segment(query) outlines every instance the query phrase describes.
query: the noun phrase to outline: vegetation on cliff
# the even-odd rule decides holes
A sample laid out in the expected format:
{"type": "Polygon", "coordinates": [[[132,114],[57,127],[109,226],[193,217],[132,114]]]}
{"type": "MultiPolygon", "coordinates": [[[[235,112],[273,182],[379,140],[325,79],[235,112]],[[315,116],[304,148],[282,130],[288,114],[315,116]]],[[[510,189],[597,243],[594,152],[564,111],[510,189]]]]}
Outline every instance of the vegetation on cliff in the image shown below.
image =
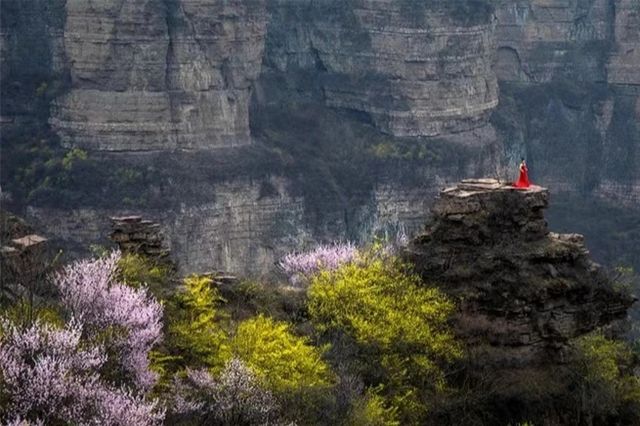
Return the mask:
{"type": "MultiPolygon", "coordinates": [[[[394,256],[394,250],[378,245],[353,252],[353,246],[334,245],[289,257],[291,273],[296,274],[295,261],[307,266],[307,257],[344,253],[342,260],[307,274],[296,288],[247,282],[233,285],[216,284],[209,276],[188,276],[175,287],[175,272],[139,255],[106,253],[98,259],[73,263],[54,276],[55,298],[41,299],[31,322],[15,306],[6,306],[0,334],[0,415],[1,421],[61,424],[70,419],[75,423],[127,424],[133,418],[137,424],[234,425],[282,424],[381,425],[420,424],[454,424],[515,424],[529,420],[538,425],[555,417],[548,407],[528,406],[517,419],[488,402],[487,397],[493,394],[486,382],[463,381],[474,349],[458,338],[450,323],[460,301],[447,296],[435,286],[428,285],[394,256]],[[39,383],[35,392],[23,392],[28,383],[39,383]]],[[[576,392],[557,395],[558,387],[547,387],[532,375],[529,390],[544,400],[547,396],[561,397],[574,423],[607,424],[612,418],[624,421],[637,418],[640,401],[640,385],[631,370],[635,364],[634,353],[623,343],[598,333],[577,338],[562,374],[576,392]]]]}

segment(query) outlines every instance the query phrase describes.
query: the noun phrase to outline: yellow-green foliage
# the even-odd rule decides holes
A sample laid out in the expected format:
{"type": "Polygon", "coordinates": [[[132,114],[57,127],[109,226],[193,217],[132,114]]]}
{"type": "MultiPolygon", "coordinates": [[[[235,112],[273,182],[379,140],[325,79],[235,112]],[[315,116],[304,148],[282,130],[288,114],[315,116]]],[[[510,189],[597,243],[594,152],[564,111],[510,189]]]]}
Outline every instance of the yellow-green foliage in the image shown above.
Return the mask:
{"type": "Polygon", "coordinates": [[[184,288],[170,305],[168,311],[168,330],[163,349],[151,354],[152,366],[167,382],[171,375],[187,367],[195,368],[202,367],[209,369],[214,374],[218,373],[229,359],[234,356],[244,361],[271,390],[280,393],[294,393],[298,391],[328,387],[331,383],[332,378],[329,366],[321,359],[322,351],[309,343],[308,339],[296,336],[292,333],[289,325],[261,315],[244,321],[238,325],[236,333],[231,337],[227,331],[230,327],[228,318],[217,306],[224,301],[210,278],[196,275],[184,279],[184,288]]]}
{"type": "Polygon", "coordinates": [[[638,378],[628,372],[629,367],[633,365],[633,355],[631,350],[624,342],[607,339],[602,333],[594,333],[577,339],[576,344],[578,355],[578,364],[582,377],[582,384],[585,396],[605,409],[620,402],[640,402],[640,382],[638,378]]]}
{"type": "Polygon", "coordinates": [[[419,277],[408,273],[391,259],[382,259],[374,257],[359,263],[346,265],[334,272],[323,272],[313,278],[308,297],[309,315],[317,330],[327,334],[344,333],[351,337],[359,348],[362,354],[359,361],[367,366],[363,373],[372,385],[384,384],[384,393],[390,405],[398,408],[402,421],[416,421],[426,412],[425,392],[443,389],[445,382],[441,364],[461,357],[461,349],[448,327],[447,321],[455,306],[437,289],[422,286],[419,277]]]}
{"type": "MultiPolygon", "coordinates": [[[[10,323],[17,324],[28,325],[37,320],[49,324],[53,326],[62,328],[64,325],[64,320],[56,307],[52,306],[35,306],[26,300],[20,300],[12,305],[3,312],[0,317],[9,320],[10,323]]],[[[0,326],[0,337],[2,334],[2,330],[0,326]]]]}
{"type": "Polygon", "coordinates": [[[127,284],[136,287],[143,285],[147,285],[156,296],[168,287],[168,281],[170,270],[168,266],[158,264],[143,256],[138,254],[127,253],[123,254],[118,264],[119,278],[127,284]]]}
{"type": "Polygon", "coordinates": [[[296,336],[291,332],[290,327],[287,323],[274,321],[273,319],[260,315],[240,324],[231,344],[234,355],[244,361],[266,384],[271,389],[280,393],[293,392],[307,388],[324,387],[329,386],[331,382],[331,375],[328,365],[321,359],[322,351],[308,343],[308,339],[296,336]]]}
{"type": "Polygon", "coordinates": [[[70,170],[72,167],[74,162],[78,160],[82,161],[87,159],[87,152],[79,148],[74,148],[67,152],[62,160],[62,165],[65,170],[70,170]]]}
{"type": "Polygon", "coordinates": [[[214,371],[219,371],[231,356],[228,337],[220,322],[224,317],[217,309],[216,305],[223,300],[214,286],[210,277],[192,275],[184,280],[184,288],[176,297],[175,317],[169,324],[168,337],[169,345],[173,346],[173,354],[181,359],[185,365],[193,367],[206,367],[214,371]]]}
{"type": "Polygon", "coordinates": [[[345,421],[346,426],[399,426],[400,423],[397,419],[397,414],[395,409],[385,407],[385,400],[379,395],[370,391],[359,400],[354,403],[346,423],[345,421]]]}

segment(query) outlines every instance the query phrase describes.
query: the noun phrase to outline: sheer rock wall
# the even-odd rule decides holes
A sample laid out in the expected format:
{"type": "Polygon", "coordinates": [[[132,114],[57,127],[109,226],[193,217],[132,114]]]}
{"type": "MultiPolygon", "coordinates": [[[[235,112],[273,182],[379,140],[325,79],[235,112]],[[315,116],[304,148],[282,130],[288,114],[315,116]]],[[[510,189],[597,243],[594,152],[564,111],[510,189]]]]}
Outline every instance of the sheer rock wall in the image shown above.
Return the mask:
{"type": "Polygon", "coordinates": [[[526,156],[532,166],[534,178],[554,190],[584,197],[595,197],[606,202],[637,210],[640,206],[640,100],[639,70],[640,12],[637,2],[624,0],[518,0],[498,2],[496,10],[497,24],[496,35],[498,52],[495,70],[501,85],[500,106],[494,122],[505,141],[508,160],[514,165],[520,156],[526,156]]]}
{"type": "Polygon", "coordinates": [[[592,81],[605,81],[603,53],[607,50],[611,37],[612,9],[610,0],[516,0],[503,2],[496,8],[497,25],[496,34],[498,51],[496,69],[499,78],[504,81],[531,82],[541,83],[550,81],[559,75],[579,75],[581,79],[592,81]]]}
{"type": "Polygon", "coordinates": [[[196,205],[183,204],[180,208],[173,210],[146,208],[97,208],[75,209],[71,215],[67,209],[30,207],[28,213],[30,220],[37,226],[56,239],[57,243],[66,247],[72,256],[84,254],[87,244],[109,245],[107,237],[112,231],[111,217],[119,215],[137,216],[142,215],[161,226],[156,230],[166,236],[165,242],[181,273],[205,272],[218,269],[250,275],[258,275],[272,270],[276,261],[288,251],[300,246],[311,239],[304,222],[302,199],[288,196],[284,189],[285,182],[277,179],[270,181],[275,193],[261,196],[261,184],[241,178],[232,182],[217,184],[215,199],[196,205]]]}
{"type": "MultiPolygon", "coordinates": [[[[460,177],[497,173],[503,145],[508,172],[515,171],[520,155],[526,156],[535,180],[557,191],[599,197],[633,212],[640,208],[640,86],[637,80],[638,9],[634,0],[517,0],[513,1],[359,0],[37,0],[27,1],[1,0],[2,126],[29,118],[49,125],[66,149],[79,146],[90,152],[108,151],[122,158],[157,153],[178,159],[176,151],[209,152],[233,164],[225,147],[269,147],[284,159],[286,172],[273,173],[279,192],[273,203],[260,195],[260,183],[231,167],[228,175],[210,185],[217,187],[197,200],[184,195],[202,192],[200,179],[168,179],[161,195],[172,202],[173,210],[156,214],[115,205],[113,210],[90,205],[58,210],[34,204],[30,211],[51,234],[79,246],[105,235],[106,217],[134,212],[162,222],[185,268],[209,269],[208,263],[230,271],[269,270],[278,254],[312,242],[343,238],[365,239],[373,232],[394,228],[416,231],[427,216],[432,193],[460,177]],[[328,126],[322,137],[394,157],[388,170],[375,169],[373,183],[363,190],[349,182],[336,189],[334,175],[303,193],[291,181],[327,171],[295,167],[318,141],[304,120],[328,126]],[[453,151],[464,146],[464,153],[439,162],[421,154],[443,140],[453,151]],[[325,115],[295,119],[291,111],[322,109],[339,117],[340,125],[324,123],[325,115]],[[291,225],[274,233],[272,221],[284,216],[291,225]],[[416,147],[396,154],[393,146],[408,142],[416,147]],[[34,115],[34,98],[47,105],[34,115]],[[409,181],[397,176],[408,170],[415,175],[409,181]],[[303,147],[298,151],[292,142],[283,143],[283,135],[303,147]],[[272,111],[285,123],[278,129],[272,111]],[[376,146],[365,144],[374,135],[376,146]],[[324,199],[315,193],[332,192],[324,199]]],[[[193,162],[184,161],[179,168],[195,169],[193,162]]],[[[156,167],[151,161],[135,171],[156,167]]]]}
{"type": "Polygon", "coordinates": [[[264,78],[272,85],[280,79],[286,80],[293,93],[302,91],[309,95],[314,94],[328,106],[358,111],[368,116],[377,128],[395,136],[429,136],[444,135],[469,130],[486,124],[488,115],[497,104],[497,83],[492,68],[495,48],[493,20],[489,11],[482,6],[469,16],[457,16],[455,8],[465,6],[466,1],[452,6],[445,2],[402,0],[339,0],[317,1],[278,0],[270,2],[271,19],[268,28],[264,78]]]}
{"type": "Polygon", "coordinates": [[[615,15],[613,35],[614,41],[614,49],[608,63],[608,83],[635,86],[640,85],[640,74],[638,71],[640,68],[640,6],[637,1],[629,0],[620,0],[615,3],[615,15]]]}
{"type": "Polygon", "coordinates": [[[66,6],[66,21],[64,27],[64,46],[71,77],[71,91],[54,102],[51,124],[65,144],[93,149],[117,151],[191,149],[212,149],[224,146],[236,146],[250,143],[248,120],[248,106],[251,84],[260,71],[266,18],[264,0],[152,0],[87,2],[82,0],[68,0],[66,6]]]}

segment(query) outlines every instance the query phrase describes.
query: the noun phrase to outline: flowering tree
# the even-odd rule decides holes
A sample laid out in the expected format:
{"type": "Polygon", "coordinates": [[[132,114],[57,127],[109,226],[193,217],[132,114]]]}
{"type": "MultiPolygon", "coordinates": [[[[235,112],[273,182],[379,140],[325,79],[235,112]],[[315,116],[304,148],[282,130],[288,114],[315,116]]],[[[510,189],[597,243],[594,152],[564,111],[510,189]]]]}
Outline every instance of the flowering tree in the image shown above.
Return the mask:
{"type": "Polygon", "coordinates": [[[279,408],[276,400],[270,392],[261,387],[252,371],[240,360],[233,358],[227,363],[219,377],[214,379],[207,370],[193,370],[187,369],[185,377],[175,381],[173,408],[176,414],[184,416],[197,417],[207,424],[236,425],[241,424],[270,424],[274,419],[279,408]]]}
{"type": "Polygon", "coordinates": [[[149,368],[148,353],[161,337],[162,306],[143,288],[132,288],[115,281],[120,252],[115,252],[104,258],[76,262],[64,268],[53,280],[60,293],[62,310],[68,320],[66,324],[58,327],[39,319],[24,328],[4,318],[0,324],[0,411],[7,413],[6,421],[12,424],[62,424],[147,425],[160,424],[165,413],[157,407],[157,402],[147,400],[144,395],[155,382],[156,378],[149,368]]]}
{"type": "Polygon", "coordinates": [[[24,419],[20,417],[15,417],[5,423],[5,426],[45,426],[44,422],[42,420],[38,419],[31,421],[24,419]]]}
{"type": "Polygon", "coordinates": [[[93,260],[79,261],[68,266],[56,277],[55,284],[61,294],[62,305],[72,316],[85,324],[85,331],[91,338],[100,340],[107,346],[108,352],[116,354],[116,362],[125,372],[133,374],[133,384],[143,390],[151,389],[156,380],[156,376],[149,368],[148,354],[152,347],[162,338],[162,307],[154,298],[149,295],[145,287],[134,288],[115,282],[115,278],[120,257],[120,252],[116,251],[105,257],[93,260]],[[105,334],[110,330],[109,337],[105,340],[105,334]]]}
{"type": "Polygon", "coordinates": [[[346,243],[335,243],[327,245],[321,245],[310,251],[301,253],[294,252],[288,254],[279,262],[279,266],[289,278],[290,282],[294,285],[298,285],[315,274],[322,270],[334,270],[344,264],[354,261],[358,252],[354,244],[348,242],[346,243]]]}
{"type": "Polygon", "coordinates": [[[125,425],[130,424],[149,425],[160,424],[165,414],[157,408],[156,402],[132,395],[129,391],[113,387],[101,380],[97,372],[107,359],[102,347],[88,345],[82,340],[83,330],[82,323],[72,319],[64,328],[59,329],[38,320],[28,327],[22,329],[4,319],[2,326],[2,336],[0,340],[0,387],[2,391],[3,409],[7,414],[9,424],[28,424],[27,419],[34,424],[82,424],[125,425]]]}

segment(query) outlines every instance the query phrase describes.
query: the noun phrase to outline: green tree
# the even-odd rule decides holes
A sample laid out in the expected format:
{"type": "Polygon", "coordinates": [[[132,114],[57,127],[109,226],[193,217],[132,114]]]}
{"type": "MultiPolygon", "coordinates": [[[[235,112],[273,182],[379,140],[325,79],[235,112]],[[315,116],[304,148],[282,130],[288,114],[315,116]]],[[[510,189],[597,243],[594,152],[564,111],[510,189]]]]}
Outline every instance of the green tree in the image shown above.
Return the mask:
{"type": "Polygon", "coordinates": [[[322,359],[322,350],[311,345],[307,338],[297,336],[292,333],[289,324],[275,321],[263,315],[259,315],[240,324],[231,342],[232,352],[250,367],[258,377],[262,379],[270,389],[278,393],[294,392],[307,388],[323,388],[331,385],[331,372],[328,366],[322,359]]]}
{"type": "Polygon", "coordinates": [[[118,263],[119,280],[131,286],[137,288],[145,284],[157,298],[163,300],[170,296],[170,282],[173,271],[169,264],[159,262],[142,255],[133,253],[123,253],[118,263]]]}
{"type": "Polygon", "coordinates": [[[345,426],[399,426],[400,422],[397,419],[397,410],[393,408],[389,408],[385,406],[384,398],[372,391],[369,391],[353,404],[352,409],[345,422],[345,426]]]}
{"type": "Polygon", "coordinates": [[[314,277],[308,293],[308,308],[310,317],[317,330],[326,338],[334,342],[350,339],[355,347],[344,350],[340,362],[346,361],[358,366],[367,386],[380,387],[380,394],[385,397],[387,408],[397,408],[400,422],[415,424],[427,413],[429,394],[445,389],[445,374],[442,366],[461,357],[461,348],[448,328],[448,319],[455,306],[437,289],[423,286],[420,278],[408,272],[406,268],[389,258],[370,256],[362,262],[346,265],[335,271],[325,271],[314,277]]]}
{"type": "Polygon", "coordinates": [[[67,152],[62,160],[62,165],[65,170],[70,170],[73,166],[74,162],[87,160],[88,157],[87,152],[79,148],[74,148],[67,152]]]}
{"type": "Polygon", "coordinates": [[[578,394],[581,412],[588,422],[598,418],[604,421],[613,414],[620,415],[634,415],[634,423],[640,420],[639,414],[640,392],[640,379],[631,372],[635,362],[631,349],[624,342],[606,338],[600,331],[579,338],[575,340],[576,358],[575,366],[576,382],[580,391],[578,394]]]}
{"type": "MultiPolygon", "coordinates": [[[[206,368],[214,372],[219,372],[231,357],[228,335],[222,325],[222,321],[227,317],[217,309],[217,304],[223,300],[209,277],[193,275],[184,279],[184,288],[175,296],[175,300],[169,310],[169,321],[166,344],[173,365],[170,369],[175,370],[181,367],[206,368]]],[[[166,357],[155,354],[156,359],[162,359],[166,361],[166,357]]]]}
{"type": "Polygon", "coordinates": [[[169,394],[175,391],[172,387],[173,378],[184,378],[188,368],[192,370],[204,368],[215,378],[219,376],[224,366],[232,357],[241,360],[253,372],[260,383],[286,402],[286,410],[290,418],[313,418],[329,396],[333,381],[333,375],[328,365],[322,359],[323,349],[314,347],[308,338],[296,336],[288,323],[277,321],[262,315],[240,322],[234,333],[231,319],[220,306],[224,300],[210,278],[196,275],[184,279],[184,288],[173,298],[168,300],[166,309],[168,324],[164,346],[152,354],[152,366],[163,378],[157,392],[169,394]]]}

